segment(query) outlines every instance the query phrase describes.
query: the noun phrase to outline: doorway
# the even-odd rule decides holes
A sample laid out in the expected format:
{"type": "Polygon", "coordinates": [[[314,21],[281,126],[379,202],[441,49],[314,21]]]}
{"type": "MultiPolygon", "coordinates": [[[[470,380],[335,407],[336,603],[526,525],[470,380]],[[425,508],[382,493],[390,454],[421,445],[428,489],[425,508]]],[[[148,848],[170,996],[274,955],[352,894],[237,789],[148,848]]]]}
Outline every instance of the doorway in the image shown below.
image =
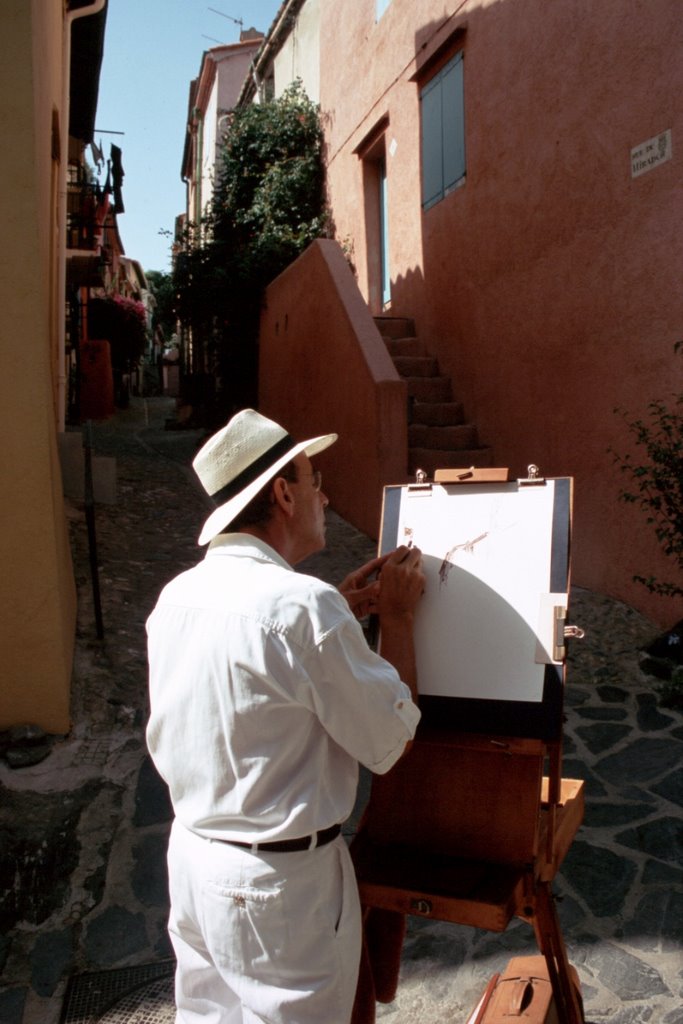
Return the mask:
{"type": "Polygon", "coordinates": [[[389,237],[388,220],[388,200],[386,166],[386,162],[384,158],[378,163],[380,236],[379,248],[382,310],[388,308],[391,303],[391,283],[389,237]]]}
{"type": "Polygon", "coordinates": [[[362,163],[367,272],[367,284],[368,304],[373,315],[379,315],[391,306],[391,275],[389,233],[389,204],[385,136],[388,121],[384,120],[371,134],[369,141],[359,153],[362,163]]]}

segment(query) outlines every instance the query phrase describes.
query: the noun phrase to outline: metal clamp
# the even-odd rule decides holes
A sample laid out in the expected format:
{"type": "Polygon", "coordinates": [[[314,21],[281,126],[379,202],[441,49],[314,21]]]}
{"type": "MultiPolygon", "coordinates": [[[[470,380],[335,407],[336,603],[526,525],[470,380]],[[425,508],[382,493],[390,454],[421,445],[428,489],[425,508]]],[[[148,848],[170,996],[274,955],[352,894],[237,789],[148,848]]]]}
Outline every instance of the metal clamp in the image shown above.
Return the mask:
{"type": "Polygon", "coordinates": [[[527,478],[518,478],[517,482],[519,486],[540,485],[545,485],[545,479],[540,474],[540,470],[538,466],[534,464],[529,464],[527,468],[527,478]]]}
{"type": "Polygon", "coordinates": [[[415,482],[408,485],[408,493],[416,493],[430,494],[432,490],[432,485],[428,480],[428,473],[419,467],[415,473],[415,482]]]}
{"type": "Polygon", "coordinates": [[[566,640],[571,638],[576,639],[582,639],[585,635],[584,630],[576,625],[570,625],[566,624],[566,619],[567,609],[561,606],[555,606],[553,611],[555,624],[554,635],[553,658],[556,662],[563,661],[567,653],[566,640]]]}

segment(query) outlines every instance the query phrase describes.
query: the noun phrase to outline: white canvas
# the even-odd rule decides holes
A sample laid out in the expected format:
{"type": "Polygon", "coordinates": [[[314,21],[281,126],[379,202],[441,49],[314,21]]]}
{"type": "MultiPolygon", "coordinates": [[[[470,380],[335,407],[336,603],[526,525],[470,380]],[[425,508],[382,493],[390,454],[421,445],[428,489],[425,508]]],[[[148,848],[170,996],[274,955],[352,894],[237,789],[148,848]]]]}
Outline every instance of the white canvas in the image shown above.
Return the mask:
{"type": "Polygon", "coordinates": [[[449,486],[434,485],[428,490],[402,489],[396,544],[412,542],[422,550],[427,581],[426,591],[417,611],[415,630],[419,691],[426,695],[540,702],[543,694],[544,662],[553,662],[553,607],[559,600],[566,608],[566,595],[549,595],[555,482],[549,479],[544,485],[520,487],[516,484],[449,486]]]}

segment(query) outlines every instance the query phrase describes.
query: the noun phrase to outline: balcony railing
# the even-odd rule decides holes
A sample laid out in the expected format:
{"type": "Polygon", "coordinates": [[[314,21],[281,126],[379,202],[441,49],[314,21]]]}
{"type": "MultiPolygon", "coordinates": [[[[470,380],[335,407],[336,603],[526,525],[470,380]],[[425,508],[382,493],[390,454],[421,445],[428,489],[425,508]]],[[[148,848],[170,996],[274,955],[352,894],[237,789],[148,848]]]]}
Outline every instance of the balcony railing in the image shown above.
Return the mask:
{"type": "Polygon", "coordinates": [[[109,195],[103,192],[99,186],[83,184],[69,187],[67,198],[67,232],[66,243],[67,249],[76,249],[94,251],[102,246],[105,219],[109,205],[109,195]]]}

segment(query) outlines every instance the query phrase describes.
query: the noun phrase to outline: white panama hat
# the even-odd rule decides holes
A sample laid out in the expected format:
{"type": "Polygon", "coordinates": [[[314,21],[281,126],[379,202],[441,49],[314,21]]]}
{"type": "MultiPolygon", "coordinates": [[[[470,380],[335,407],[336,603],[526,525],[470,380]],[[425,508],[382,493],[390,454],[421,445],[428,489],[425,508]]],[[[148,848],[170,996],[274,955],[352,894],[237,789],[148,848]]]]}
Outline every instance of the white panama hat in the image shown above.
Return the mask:
{"type": "Polygon", "coordinates": [[[302,452],[312,457],[337,441],[337,433],[328,434],[297,443],[281,426],[252,409],[245,409],[236,414],[226,425],[209,439],[194,458],[192,465],[204,488],[218,506],[208,517],[199,536],[198,545],[204,545],[220,533],[249,503],[269,480],[285,465],[302,452]]]}

